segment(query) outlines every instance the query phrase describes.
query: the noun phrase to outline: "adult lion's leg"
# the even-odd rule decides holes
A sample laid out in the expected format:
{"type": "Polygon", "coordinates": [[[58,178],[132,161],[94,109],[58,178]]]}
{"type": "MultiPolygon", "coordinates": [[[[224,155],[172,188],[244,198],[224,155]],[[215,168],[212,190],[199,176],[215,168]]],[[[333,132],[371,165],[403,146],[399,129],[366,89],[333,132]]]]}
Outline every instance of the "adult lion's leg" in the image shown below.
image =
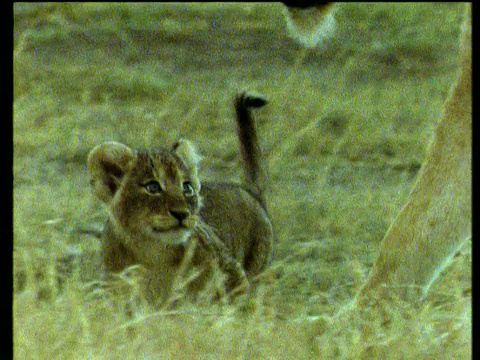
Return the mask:
{"type": "Polygon", "coordinates": [[[386,294],[393,291],[397,294],[397,285],[402,295],[411,294],[414,298],[419,294],[425,296],[430,286],[464,243],[471,235],[471,153],[472,149],[471,84],[471,13],[468,5],[460,64],[461,73],[458,80],[445,104],[443,116],[436,130],[429,153],[410,194],[406,204],[390,227],[380,246],[378,257],[368,278],[357,295],[357,300],[364,302],[375,293],[386,294]]]}
{"type": "MultiPolygon", "coordinates": [[[[368,303],[372,298],[395,293],[404,297],[417,299],[419,294],[425,296],[430,286],[471,234],[471,57],[471,5],[466,5],[466,13],[460,67],[460,75],[445,104],[443,116],[436,130],[429,153],[406,203],[390,227],[380,246],[379,253],[368,278],[355,298],[361,303],[368,303]]],[[[322,29],[322,23],[334,22],[330,16],[333,8],[330,3],[320,3],[313,1],[305,1],[303,5],[311,5],[310,9],[304,9],[289,7],[286,13],[290,29],[295,37],[306,46],[314,46],[324,38],[313,28],[322,29]],[[312,41],[312,36],[317,36],[318,42],[312,41]]],[[[323,26],[323,30],[332,28],[323,26]]],[[[289,2],[284,3],[289,6],[289,2]]]]}

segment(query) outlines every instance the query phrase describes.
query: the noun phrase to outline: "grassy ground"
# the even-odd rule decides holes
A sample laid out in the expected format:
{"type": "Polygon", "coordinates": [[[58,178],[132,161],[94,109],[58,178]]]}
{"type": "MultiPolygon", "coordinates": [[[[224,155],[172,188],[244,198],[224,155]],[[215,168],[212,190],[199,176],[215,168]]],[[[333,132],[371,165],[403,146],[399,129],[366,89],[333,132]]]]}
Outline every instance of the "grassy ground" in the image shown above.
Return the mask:
{"type": "Polygon", "coordinates": [[[305,51],[287,37],[280,4],[52,4],[16,3],[14,10],[14,347],[16,359],[42,358],[217,358],[234,359],[383,358],[462,359],[471,358],[471,251],[466,246],[432,290],[427,302],[415,307],[401,302],[389,309],[394,320],[388,326],[366,316],[349,319],[333,318],[351,299],[370,269],[379,243],[401,205],[424,158],[446,94],[455,76],[460,21],[463,7],[457,4],[342,4],[338,10],[339,25],[335,38],[320,49],[305,51]],[[86,156],[94,146],[109,139],[137,147],[153,147],[183,136],[196,142],[204,155],[203,178],[241,181],[232,107],[233,94],[246,86],[268,96],[270,104],[259,112],[260,136],[269,176],[267,199],[277,234],[276,255],[270,271],[273,279],[260,286],[247,311],[229,305],[195,306],[186,304],[173,314],[139,309],[134,323],[115,310],[107,299],[84,292],[83,273],[96,271],[84,261],[81,275],[68,280],[63,292],[56,292],[54,260],[66,252],[84,254],[99,247],[98,239],[87,232],[101,228],[106,212],[91,195],[86,176],[86,156]]]}

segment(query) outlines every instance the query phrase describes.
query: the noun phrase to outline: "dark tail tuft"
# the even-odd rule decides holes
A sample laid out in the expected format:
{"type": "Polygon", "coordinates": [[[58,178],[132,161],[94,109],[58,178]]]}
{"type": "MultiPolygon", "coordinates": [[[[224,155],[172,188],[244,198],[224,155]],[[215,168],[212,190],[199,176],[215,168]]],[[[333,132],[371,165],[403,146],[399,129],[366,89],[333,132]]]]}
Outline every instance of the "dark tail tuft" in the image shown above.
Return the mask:
{"type": "Polygon", "coordinates": [[[236,96],[235,101],[235,106],[238,132],[247,185],[253,190],[263,207],[265,207],[264,194],[264,190],[262,184],[263,174],[261,166],[261,153],[258,143],[255,122],[251,113],[251,109],[263,107],[268,101],[262,96],[244,91],[236,96]]]}

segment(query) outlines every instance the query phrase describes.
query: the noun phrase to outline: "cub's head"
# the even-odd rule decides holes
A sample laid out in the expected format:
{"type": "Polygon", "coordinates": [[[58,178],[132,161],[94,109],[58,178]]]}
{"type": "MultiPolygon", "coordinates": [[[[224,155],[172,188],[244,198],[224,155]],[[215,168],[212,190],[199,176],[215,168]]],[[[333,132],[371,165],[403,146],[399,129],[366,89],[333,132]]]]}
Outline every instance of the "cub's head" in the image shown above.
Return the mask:
{"type": "Polygon", "coordinates": [[[170,148],[162,148],[152,151],[134,151],[122,144],[115,142],[106,142],[94,148],[89,154],[87,166],[91,184],[95,195],[109,207],[109,215],[115,229],[123,234],[125,239],[134,243],[149,241],[165,244],[179,244],[186,240],[197,223],[199,209],[201,205],[200,184],[198,177],[198,165],[200,158],[192,144],[186,140],[179,140],[170,148]]]}

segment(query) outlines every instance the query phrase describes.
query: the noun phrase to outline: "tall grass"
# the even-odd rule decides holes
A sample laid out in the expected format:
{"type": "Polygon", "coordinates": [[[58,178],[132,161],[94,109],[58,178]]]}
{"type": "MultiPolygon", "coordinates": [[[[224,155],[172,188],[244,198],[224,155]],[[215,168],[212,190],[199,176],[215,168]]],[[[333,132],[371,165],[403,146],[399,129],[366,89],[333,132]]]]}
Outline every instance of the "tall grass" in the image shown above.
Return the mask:
{"type": "Polygon", "coordinates": [[[378,244],[401,205],[424,158],[444,99],[455,76],[460,21],[463,7],[457,4],[342,4],[338,12],[339,24],[335,39],[307,53],[287,37],[279,4],[100,4],[16,3],[14,7],[14,350],[16,359],[71,358],[226,358],[310,359],[315,358],[394,358],[461,359],[471,357],[471,251],[465,247],[435,285],[425,303],[413,305],[399,301],[383,306],[389,322],[374,312],[340,316],[370,269],[378,244]],[[232,108],[233,94],[245,87],[262,92],[271,102],[258,115],[260,139],[269,176],[267,198],[277,237],[275,260],[252,296],[237,304],[181,304],[174,310],[160,311],[139,305],[128,318],[121,309],[123,305],[105,294],[98,273],[99,240],[94,236],[105,220],[105,209],[90,195],[85,166],[88,151],[105,140],[116,140],[135,147],[154,147],[184,135],[197,143],[203,154],[202,178],[239,181],[240,171],[232,108]],[[56,258],[69,258],[73,266],[58,270],[56,258]]]}

